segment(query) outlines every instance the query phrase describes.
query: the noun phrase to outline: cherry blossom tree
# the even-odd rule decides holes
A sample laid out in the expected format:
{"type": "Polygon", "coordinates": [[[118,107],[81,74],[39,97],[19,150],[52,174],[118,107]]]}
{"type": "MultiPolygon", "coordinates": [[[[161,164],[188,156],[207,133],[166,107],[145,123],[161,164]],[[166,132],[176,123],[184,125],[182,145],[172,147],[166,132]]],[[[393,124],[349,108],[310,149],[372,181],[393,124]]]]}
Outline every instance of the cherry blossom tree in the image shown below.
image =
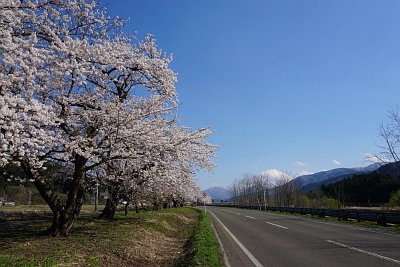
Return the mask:
{"type": "Polygon", "coordinates": [[[74,0],[68,1],[24,1],[11,0],[0,3],[0,158],[2,165],[12,162],[19,163],[53,212],[53,223],[49,231],[52,235],[66,236],[79,214],[88,185],[88,175],[102,167],[105,171],[104,179],[115,181],[125,176],[119,169],[127,161],[133,173],[130,178],[149,180],[153,177],[173,178],[161,172],[179,165],[191,168],[196,165],[203,167],[210,167],[209,157],[213,155],[216,148],[205,143],[203,137],[208,136],[210,130],[189,131],[181,127],[172,126],[168,115],[176,105],[176,94],[175,89],[176,75],[169,67],[172,58],[157,48],[154,38],[150,34],[141,42],[135,44],[122,33],[123,20],[110,18],[96,2],[74,0]],[[47,163],[61,162],[69,173],[70,185],[65,202],[54,189],[51,180],[44,175],[47,163]],[[140,90],[147,90],[150,94],[139,94],[140,90]]]}
{"type": "Polygon", "coordinates": [[[85,195],[94,179],[108,188],[107,217],[113,216],[118,198],[122,197],[136,202],[143,198],[151,199],[156,205],[160,201],[171,201],[177,204],[188,199],[198,198],[199,190],[192,176],[198,168],[213,169],[211,159],[218,148],[205,140],[213,133],[207,128],[194,131],[178,125],[172,113],[178,104],[175,90],[176,74],[169,68],[172,58],[156,47],[154,36],[148,35],[143,41],[134,43],[122,32],[123,20],[112,18],[94,1],[75,0],[65,1],[30,0],[26,1],[9,0],[0,2],[0,166],[13,162],[19,164],[38,190],[53,212],[53,221],[49,234],[66,236],[79,214],[85,195]],[[46,173],[46,168],[55,164],[62,166],[68,189],[65,201],[55,190],[52,177],[46,173]]]}
{"type": "MultiPolygon", "coordinates": [[[[212,133],[211,129],[205,128],[196,131],[192,131],[185,127],[177,126],[170,121],[161,120],[163,121],[156,123],[157,127],[148,132],[154,136],[150,139],[147,139],[140,143],[130,144],[129,147],[135,147],[136,156],[132,154],[131,157],[121,160],[110,162],[107,169],[103,173],[106,178],[102,180],[106,185],[108,189],[109,195],[106,206],[101,217],[110,219],[113,218],[118,200],[121,198],[128,202],[133,202],[137,201],[137,194],[141,195],[145,194],[147,199],[153,203],[156,209],[161,208],[162,203],[169,200],[176,206],[181,203],[186,199],[185,191],[190,191],[193,182],[192,175],[197,169],[202,168],[210,170],[215,166],[210,159],[215,156],[215,153],[218,147],[207,142],[206,140],[212,133]]],[[[149,122],[145,125],[154,124],[155,118],[151,123],[149,122]]],[[[142,134],[142,138],[147,136],[142,134]]],[[[141,141],[136,138],[135,141],[141,141]]]]}

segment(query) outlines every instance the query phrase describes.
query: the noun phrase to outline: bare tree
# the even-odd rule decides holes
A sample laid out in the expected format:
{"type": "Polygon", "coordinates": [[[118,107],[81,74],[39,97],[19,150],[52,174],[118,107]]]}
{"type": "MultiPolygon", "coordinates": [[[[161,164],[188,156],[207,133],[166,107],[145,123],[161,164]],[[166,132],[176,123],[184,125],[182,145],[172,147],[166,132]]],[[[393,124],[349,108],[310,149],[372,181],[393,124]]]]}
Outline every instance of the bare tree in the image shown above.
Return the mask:
{"type": "Polygon", "coordinates": [[[381,162],[387,163],[390,161],[396,161],[394,162],[400,161],[400,120],[400,115],[398,109],[393,109],[388,113],[389,122],[385,123],[381,122],[379,129],[379,134],[383,139],[385,143],[384,145],[378,146],[382,149],[381,156],[378,157],[381,162]]]}
{"type": "Polygon", "coordinates": [[[275,205],[280,206],[290,207],[291,206],[299,206],[300,202],[300,199],[302,195],[301,191],[297,184],[291,181],[293,177],[289,172],[283,172],[282,174],[276,181],[274,189],[274,195],[275,205]]]}
{"type": "Polygon", "coordinates": [[[233,202],[237,204],[239,203],[239,183],[237,179],[236,178],[229,188],[229,191],[233,198],[233,202]]]}
{"type": "Polygon", "coordinates": [[[257,175],[246,174],[240,179],[235,180],[230,187],[230,192],[232,195],[235,203],[241,205],[257,205],[260,209],[264,206],[266,206],[268,201],[270,184],[267,176],[261,174],[257,175]]]}
{"type": "MultiPolygon", "coordinates": [[[[366,160],[371,161],[378,162],[381,164],[387,164],[393,162],[400,162],[400,113],[399,109],[395,108],[388,112],[388,121],[380,123],[378,132],[383,141],[383,144],[378,145],[380,152],[379,154],[374,154],[366,156],[366,160]]],[[[393,164],[393,169],[396,173],[396,175],[400,175],[400,168],[397,164],[393,164]]]]}
{"type": "Polygon", "coordinates": [[[253,198],[258,206],[261,210],[263,206],[266,207],[268,197],[269,193],[268,191],[269,189],[268,176],[261,174],[259,175],[253,175],[251,178],[253,190],[253,198]]]}

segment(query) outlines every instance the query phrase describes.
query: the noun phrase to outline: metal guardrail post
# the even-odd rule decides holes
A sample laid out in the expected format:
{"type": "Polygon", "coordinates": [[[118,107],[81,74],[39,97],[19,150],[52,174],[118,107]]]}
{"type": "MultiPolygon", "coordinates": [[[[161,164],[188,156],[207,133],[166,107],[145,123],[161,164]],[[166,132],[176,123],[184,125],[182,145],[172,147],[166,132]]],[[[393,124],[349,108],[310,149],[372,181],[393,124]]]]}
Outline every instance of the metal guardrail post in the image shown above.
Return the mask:
{"type": "Polygon", "coordinates": [[[379,225],[386,226],[386,218],[385,213],[377,212],[376,214],[377,222],[379,225]]]}
{"type": "Polygon", "coordinates": [[[342,220],[347,221],[348,219],[348,212],[346,210],[342,210],[342,220]]]}
{"type": "Polygon", "coordinates": [[[323,218],[327,217],[325,215],[325,209],[321,209],[320,213],[320,217],[323,218]]]}

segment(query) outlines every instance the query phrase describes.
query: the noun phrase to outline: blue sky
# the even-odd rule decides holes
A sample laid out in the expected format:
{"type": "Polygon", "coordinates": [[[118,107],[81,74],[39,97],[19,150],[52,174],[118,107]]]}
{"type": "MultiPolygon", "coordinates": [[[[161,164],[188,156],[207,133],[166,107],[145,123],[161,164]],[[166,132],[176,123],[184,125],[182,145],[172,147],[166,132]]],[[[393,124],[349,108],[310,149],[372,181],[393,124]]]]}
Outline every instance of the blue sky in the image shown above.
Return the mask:
{"type": "Polygon", "coordinates": [[[352,167],[365,166],[364,154],[380,151],[376,145],[381,142],[377,132],[379,123],[386,118],[387,111],[397,106],[400,98],[400,1],[348,1],[307,1],[287,0],[283,1],[251,0],[247,1],[225,0],[163,0],[132,1],[112,0],[104,3],[111,14],[131,19],[124,30],[142,37],[153,32],[161,49],[174,55],[174,61],[171,67],[179,74],[177,88],[180,100],[179,115],[183,123],[195,129],[209,124],[217,133],[209,140],[221,146],[216,162],[218,166],[213,173],[201,173],[197,175],[200,186],[205,189],[213,185],[225,186],[246,173],[259,173],[272,169],[284,170],[296,174],[302,172],[314,172],[340,167],[352,167]]]}

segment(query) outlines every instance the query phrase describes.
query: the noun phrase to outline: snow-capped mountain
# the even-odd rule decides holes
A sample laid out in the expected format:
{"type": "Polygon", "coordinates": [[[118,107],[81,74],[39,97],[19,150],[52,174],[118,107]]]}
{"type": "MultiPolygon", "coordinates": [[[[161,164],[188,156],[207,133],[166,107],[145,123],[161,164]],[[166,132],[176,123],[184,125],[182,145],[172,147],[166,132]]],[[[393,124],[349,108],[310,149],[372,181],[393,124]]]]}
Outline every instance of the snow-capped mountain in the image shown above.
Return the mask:
{"type": "Polygon", "coordinates": [[[377,170],[381,165],[377,163],[375,163],[365,167],[349,168],[339,168],[307,175],[300,176],[296,178],[291,181],[300,187],[304,191],[309,191],[322,185],[323,184],[327,184],[335,182],[344,179],[349,178],[356,174],[363,174],[372,172],[377,170]]]}
{"type": "Polygon", "coordinates": [[[211,199],[215,201],[216,202],[223,200],[225,201],[231,198],[231,195],[228,189],[223,187],[212,187],[202,191],[204,192],[211,197],[211,199]]]}

